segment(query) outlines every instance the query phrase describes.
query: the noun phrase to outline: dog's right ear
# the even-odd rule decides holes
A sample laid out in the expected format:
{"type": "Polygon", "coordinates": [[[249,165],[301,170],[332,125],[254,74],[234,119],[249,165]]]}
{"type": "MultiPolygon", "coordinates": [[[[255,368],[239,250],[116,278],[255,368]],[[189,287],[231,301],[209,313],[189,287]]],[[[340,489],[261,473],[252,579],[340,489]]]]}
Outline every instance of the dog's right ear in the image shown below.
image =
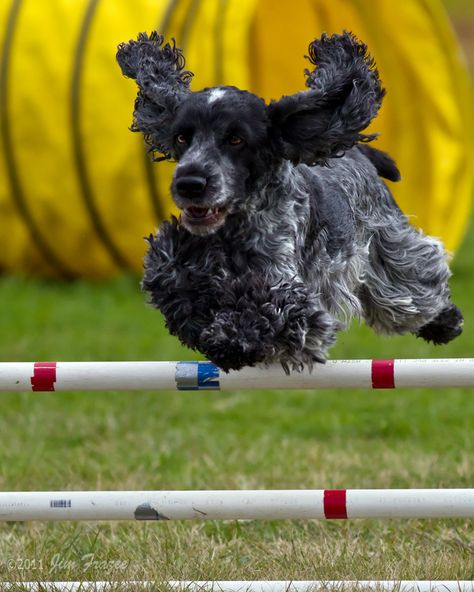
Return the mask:
{"type": "Polygon", "coordinates": [[[341,35],[333,35],[329,37],[325,34],[310,44],[308,60],[316,67],[313,71],[306,71],[308,90],[285,97],[269,105],[269,113],[274,137],[283,157],[295,163],[316,164],[323,164],[329,159],[339,156],[359,142],[368,142],[376,136],[359,133],[366,128],[377,113],[385,92],[381,85],[375,63],[367,50],[367,46],[350,33],[345,32],[341,35]]]}
{"type": "Polygon", "coordinates": [[[149,36],[145,33],[140,33],[136,41],[132,40],[127,43],[121,43],[118,47],[116,57],[123,74],[128,77],[135,79],[139,89],[135,104],[132,131],[139,131],[143,133],[151,152],[158,152],[163,155],[161,159],[167,159],[172,157],[173,140],[170,134],[170,127],[176,109],[185,96],[190,92],[189,87],[192,76],[191,72],[184,70],[185,62],[182,51],[176,47],[175,42],[163,44],[164,40],[163,36],[154,31],[149,36]]]}

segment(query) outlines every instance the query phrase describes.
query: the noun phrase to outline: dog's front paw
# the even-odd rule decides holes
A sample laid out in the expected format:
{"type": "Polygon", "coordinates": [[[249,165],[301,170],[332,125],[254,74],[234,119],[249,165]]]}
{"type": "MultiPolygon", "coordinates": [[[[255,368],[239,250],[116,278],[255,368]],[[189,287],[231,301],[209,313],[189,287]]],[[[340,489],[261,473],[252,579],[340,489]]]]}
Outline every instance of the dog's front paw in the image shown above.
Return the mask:
{"type": "Polygon", "coordinates": [[[438,345],[445,344],[457,337],[462,333],[464,320],[462,313],[454,304],[449,304],[432,320],[423,326],[415,333],[417,337],[421,337],[426,341],[438,345]]]}
{"type": "Polygon", "coordinates": [[[274,337],[272,328],[266,318],[257,314],[253,311],[221,311],[216,314],[212,323],[201,333],[199,349],[207,358],[225,371],[238,370],[246,366],[253,366],[266,361],[273,357],[274,351],[274,337]]]}

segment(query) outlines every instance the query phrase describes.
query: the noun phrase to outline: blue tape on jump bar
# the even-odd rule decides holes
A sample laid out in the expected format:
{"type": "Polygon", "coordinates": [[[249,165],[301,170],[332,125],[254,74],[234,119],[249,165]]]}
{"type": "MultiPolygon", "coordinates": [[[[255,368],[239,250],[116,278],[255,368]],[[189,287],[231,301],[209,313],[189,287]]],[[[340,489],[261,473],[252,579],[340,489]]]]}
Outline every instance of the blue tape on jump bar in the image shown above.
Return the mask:
{"type": "Polygon", "coordinates": [[[211,362],[198,362],[198,384],[199,388],[217,390],[220,388],[219,379],[219,368],[211,362]]]}
{"type": "Polygon", "coordinates": [[[176,366],[175,378],[177,390],[220,390],[219,375],[219,368],[211,362],[178,362],[176,366]]]}

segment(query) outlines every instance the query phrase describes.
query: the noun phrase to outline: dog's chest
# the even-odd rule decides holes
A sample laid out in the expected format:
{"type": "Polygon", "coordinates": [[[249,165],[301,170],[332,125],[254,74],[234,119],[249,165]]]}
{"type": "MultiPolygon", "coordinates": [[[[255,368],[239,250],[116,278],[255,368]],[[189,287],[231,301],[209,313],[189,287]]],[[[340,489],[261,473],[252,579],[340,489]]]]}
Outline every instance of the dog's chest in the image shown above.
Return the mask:
{"type": "Polygon", "coordinates": [[[251,218],[241,222],[224,235],[223,244],[235,273],[241,273],[253,270],[275,280],[294,278],[297,273],[297,253],[299,249],[299,242],[303,242],[297,232],[297,226],[292,218],[288,219],[284,216],[277,216],[270,212],[263,211],[255,213],[251,218]]]}

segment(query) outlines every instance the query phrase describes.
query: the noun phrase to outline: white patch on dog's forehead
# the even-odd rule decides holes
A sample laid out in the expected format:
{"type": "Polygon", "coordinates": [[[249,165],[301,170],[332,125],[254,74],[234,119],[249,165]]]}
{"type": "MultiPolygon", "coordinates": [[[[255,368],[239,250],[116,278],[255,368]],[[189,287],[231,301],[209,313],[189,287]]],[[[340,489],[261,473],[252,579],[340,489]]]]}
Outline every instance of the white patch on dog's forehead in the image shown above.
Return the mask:
{"type": "Polygon", "coordinates": [[[210,93],[208,99],[208,104],[212,103],[221,98],[224,96],[226,92],[225,89],[218,88],[214,88],[210,93]]]}

